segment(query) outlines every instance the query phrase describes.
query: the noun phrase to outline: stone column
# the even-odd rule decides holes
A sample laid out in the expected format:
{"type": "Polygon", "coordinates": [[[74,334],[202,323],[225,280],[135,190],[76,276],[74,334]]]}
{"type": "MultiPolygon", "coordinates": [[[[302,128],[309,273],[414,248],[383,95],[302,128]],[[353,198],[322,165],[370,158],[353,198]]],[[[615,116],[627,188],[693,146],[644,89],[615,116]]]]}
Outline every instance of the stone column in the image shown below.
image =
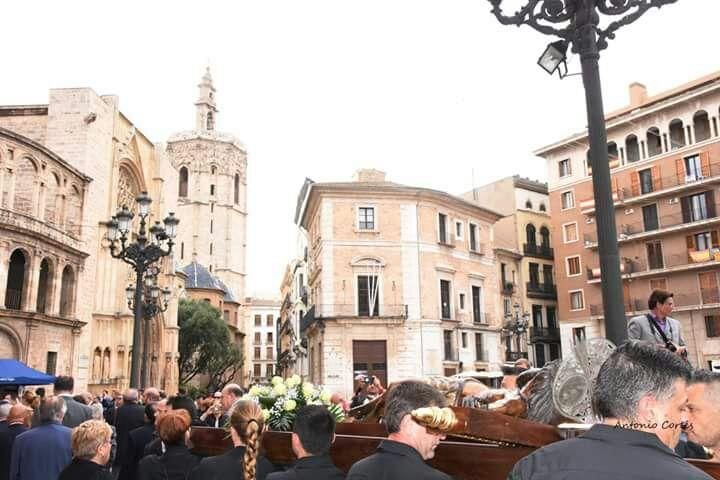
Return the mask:
{"type": "Polygon", "coordinates": [[[4,306],[8,276],[10,261],[10,257],[9,244],[6,242],[0,242],[0,308],[4,308],[4,306]]]}
{"type": "Polygon", "coordinates": [[[65,265],[62,261],[58,260],[56,265],[56,269],[53,281],[54,284],[53,289],[53,295],[49,314],[59,316],[61,297],[62,272],[65,265]]]}
{"type": "Polygon", "coordinates": [[[33,253],[33,258],[31,262],[30,280],[28,288],[28,302],[25,309],[27,311],[37,311],[37,303],[39,282],[40,270],[42,259],[42,252],[36,250],[33,253]]]}

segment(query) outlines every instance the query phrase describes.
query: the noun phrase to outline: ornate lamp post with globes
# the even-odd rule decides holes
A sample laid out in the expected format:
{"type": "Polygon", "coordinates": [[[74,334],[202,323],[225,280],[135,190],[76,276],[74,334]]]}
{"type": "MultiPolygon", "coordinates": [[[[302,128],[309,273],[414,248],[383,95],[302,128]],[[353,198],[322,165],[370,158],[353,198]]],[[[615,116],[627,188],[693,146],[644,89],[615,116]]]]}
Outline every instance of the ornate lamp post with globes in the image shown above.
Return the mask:
{"type": "MultiPolygon", "coordinates": [[[[143,324],[143,345],[140,377],[141,387],[144,389],[148,387],[148,371],[147,367],[149,356],[149,349],[148,345],[151,329],[151,322],[154,317],[167,310],[172,292],[168,287],[161,289],[158,285],[158,277],[160,270],[158,266],[154,265],[149,267],[144,278],[144,287],[142,293],[142,309],[144,321],[143,324]]],[[[131,284],[126,289],[126,295],[128,302],[128,307],[134,311],[134,303],[136,296],[135,287],[131,284]]]]}
{"type": "MultiPolygon", "coordinates": [[[[134,312],[133,333],[133,343],[131,364],[130,387],[138,388],[140,383],[141,333],[143,314],[143,296],[144,278],[150,267],[161,258],[171,254],[179,221],[171,211],[163,221],[164,226],[158,221],[146,231],[147,219],[152,201],[147,192],[143,192],[136,197],[140,221],[138,233],[134,234],[130,232],[132,220],[134,216],[127,206],[123,205],[120,211],[107,222],[107,238],[110,242],[110,252],[113,258],[121,259],[136,271],[136,280],[131,303],[134,312]]],[[[151,297],[154,293],[159,297],[159,286],[156,291],[149,287],[148,291],[151,297]]],[[[126,288],[126,294],[131,294],[126,288]]]]}
{"type": "Polygon", "coordinates": [[[492,12],[503,25],[527,25],[542,33],[560,38],[548,46],[538,61],[539,65],[551,75],[557,70],[561,79],[567,75],[566,54],[568,46],[572,46],[572,53],[580,54],[588,120],[588,132],[595,204],[599,254],[602,274],[602,293],[606,338],[617,344],[622,343],[627,337],[616,228],[607,147],[607,140],[599,70],[599,52],[607,47],[607,39],[613,39],[618,29],[635,21],[652,8],[674,3],[678,0],[523,0],[524,5],[512,15],[505,15],[501,9],[502,0],[488,0],[492,6],[492,12]],[[604,25],[600,25],[601,14],[611,20],[604,25]]]}

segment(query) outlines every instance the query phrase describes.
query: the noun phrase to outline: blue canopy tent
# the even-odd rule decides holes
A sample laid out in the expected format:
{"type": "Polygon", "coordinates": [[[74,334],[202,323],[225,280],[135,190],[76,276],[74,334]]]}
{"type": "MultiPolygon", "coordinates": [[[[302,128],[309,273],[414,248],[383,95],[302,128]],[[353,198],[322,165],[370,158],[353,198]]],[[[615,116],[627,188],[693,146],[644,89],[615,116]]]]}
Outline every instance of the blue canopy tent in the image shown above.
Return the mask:
{"type": "Polygon", "coordinates": [[[0,386],[14,386],[37,385],[48,385],[53,384],[55,380],[55,376],[46,374],[31,368],[19,361],[14,359],[0,359],[0,386]]]}

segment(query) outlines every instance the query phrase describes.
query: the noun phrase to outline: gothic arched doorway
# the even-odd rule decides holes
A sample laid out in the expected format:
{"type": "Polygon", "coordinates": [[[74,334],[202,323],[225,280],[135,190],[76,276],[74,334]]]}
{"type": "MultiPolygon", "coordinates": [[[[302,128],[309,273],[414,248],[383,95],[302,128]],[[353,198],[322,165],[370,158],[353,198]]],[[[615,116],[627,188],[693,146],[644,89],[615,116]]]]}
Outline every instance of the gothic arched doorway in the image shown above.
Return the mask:
{"type": "Polygon", "coordinates": [[[24,286],[27,263],[27,259],[21,250],[15,250],[10,257],[10,264],[8,274],[5,299],[5,307],[9,309],[18,310],[22,310],[22,301],[24,286]]]}

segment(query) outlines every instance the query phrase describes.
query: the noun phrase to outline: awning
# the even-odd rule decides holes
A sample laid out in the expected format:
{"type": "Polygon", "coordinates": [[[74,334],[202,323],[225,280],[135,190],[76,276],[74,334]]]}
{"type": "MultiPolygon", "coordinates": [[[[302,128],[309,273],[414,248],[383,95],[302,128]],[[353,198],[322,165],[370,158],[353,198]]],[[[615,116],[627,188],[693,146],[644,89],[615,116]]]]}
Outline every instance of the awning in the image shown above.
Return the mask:
{"type": "Polygon", "coordinates": [[[46,374],[31,368],[19,361],[14,359],[0,359],[0,386],[16,385],[20,386],[27,385],[48,385],[53,384],[55,380],[55,376],[46,374]]]}

